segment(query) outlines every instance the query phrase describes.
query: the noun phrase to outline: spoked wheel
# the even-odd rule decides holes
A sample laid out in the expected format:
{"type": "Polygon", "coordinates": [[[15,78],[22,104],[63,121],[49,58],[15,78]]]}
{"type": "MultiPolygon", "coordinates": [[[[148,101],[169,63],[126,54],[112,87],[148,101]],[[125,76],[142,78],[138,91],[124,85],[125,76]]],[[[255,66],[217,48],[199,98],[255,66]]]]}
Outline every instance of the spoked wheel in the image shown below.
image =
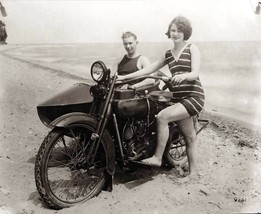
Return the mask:
{"type": "Polygon", "coordinates": [[[186,145],[183,137],[178,130],[174,128],[173,130],[170,130],[170,137],[166,146],[164,155],[165,159],[165,160],[169,166],[174,167],[178,165],[184,165],[187,161],[186,145]]]}
{"type": "Polygon", "coordinates": [[[101,142],[96,158],[92,161],[94,151],[91,153],[93,144],[90,139],[91,135],[94,131],[92,127],[85,125],[76,125],[69,128],[54,128],[48,135],[43,142],[38,152],[35,165],[35,177],[37,189],[43,200],[50,207],[57,209],[69,207],[87,200],[99,194],[103,187],[105,182],[104,171],[106,167],[105,153],[101,142]]]}

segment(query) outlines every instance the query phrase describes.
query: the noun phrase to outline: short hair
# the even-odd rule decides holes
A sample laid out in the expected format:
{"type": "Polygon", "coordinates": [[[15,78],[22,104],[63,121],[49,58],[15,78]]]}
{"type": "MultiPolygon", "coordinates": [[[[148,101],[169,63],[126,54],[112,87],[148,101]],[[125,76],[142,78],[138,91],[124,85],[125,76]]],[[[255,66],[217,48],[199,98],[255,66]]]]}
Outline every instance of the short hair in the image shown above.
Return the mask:
{"type": "Polygon", "coordinates": [[[169,39],[170,37],[170,29],[173,24],[175,24],[177,26],[178,30],[184,33],[184,40],[188,40],[190,37],[192,33],[192,28],[189,20],[186,18],[182,16],[177,16],[177,17],[173,19],[170,23],[168,27],[168,32],[167,30],[166,35],[167,35],[169,39]]]}
{"type": "Polygon", "coordinates": [[[137,36],[133,33],[129,31],[123,33],[121,38],[123,39],[126,38],[132,37],[136,40],[137,40],[137,36]]]}

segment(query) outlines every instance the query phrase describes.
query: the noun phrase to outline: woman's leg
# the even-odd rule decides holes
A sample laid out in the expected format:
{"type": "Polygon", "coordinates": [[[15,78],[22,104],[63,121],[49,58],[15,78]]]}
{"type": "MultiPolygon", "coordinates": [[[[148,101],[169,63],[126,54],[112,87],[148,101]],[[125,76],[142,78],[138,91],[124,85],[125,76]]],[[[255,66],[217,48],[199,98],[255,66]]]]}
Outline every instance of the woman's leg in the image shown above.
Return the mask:
{"type": "Polygon", "coordinates": [[[178,126],[184,137],[186,144],[187,153],[189,165],[189,168],[190,176],[195,176],[193,175],[197,174],[197,161],[196,142],[197,138],[196,133],[193,122],[193,118],[191,117],[178,121],[177,122],[178,126]]]}
{"type": "Polygon", "coordinates": [[[157,119],[157,145],[155,153],[151,158],[146,159],[142,160],[143,163],[154,166],[161,166],[162,162],[162,158],[169,136],[169,129],[168,124],[169,122],[182,120],[186,118],[189,118],[190,116],[185,108],[182,104],[178,103],[176,104],[171,106],[163,110],[158,114],[157,119]]]}

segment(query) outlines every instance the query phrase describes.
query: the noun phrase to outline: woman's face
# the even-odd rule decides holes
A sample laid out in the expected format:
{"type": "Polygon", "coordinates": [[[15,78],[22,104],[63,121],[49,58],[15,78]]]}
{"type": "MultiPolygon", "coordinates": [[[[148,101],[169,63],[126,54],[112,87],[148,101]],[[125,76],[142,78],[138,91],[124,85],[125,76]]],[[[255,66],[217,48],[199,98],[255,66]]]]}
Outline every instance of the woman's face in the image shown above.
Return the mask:
{"type": "Polygon", "coordinates": [[[172,24],[170,30],[170,38],[171,38],[173,42],[180,42],[184,41],[184,33],[177,28],[176,24],[172,24]]]}

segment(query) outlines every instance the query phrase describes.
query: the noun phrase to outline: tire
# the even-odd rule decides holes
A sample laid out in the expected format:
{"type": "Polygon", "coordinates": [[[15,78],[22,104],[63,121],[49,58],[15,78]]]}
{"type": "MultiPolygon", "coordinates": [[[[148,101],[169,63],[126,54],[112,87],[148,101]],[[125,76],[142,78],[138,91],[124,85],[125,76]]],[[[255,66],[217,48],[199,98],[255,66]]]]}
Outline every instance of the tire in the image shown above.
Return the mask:
{"type": "MultiPolygon", "coordinates": [[[[83,202],[93,197],[98,195],[101,191],[105,183],[105,177],[104,173],[106,169],[106,160],[105,151],[101,143],[94,161],[90,161],[92,158],[90,152],[91,145],[90,141],[90,137],[94,130],[95,124],[91,125],[76,124],[67,128],[54,128],[47,136],[42,143],[37,155],[35,165],[35,178],[37,189],[44,203],[51,208],[58,209],[70,207],[83,202]]],[[[102,142],[110,139],[106,134],[103,135],[102,142]]]]}
{"type": "Polygon", "coordinates": [[[164,154],[164,160],[168,166],[173,167],[177,166],[181,166],[187,163],[186,143],[185,142],[183,137],[180,133],[177,127],[172,125],[170,128],[170,132],[169,136],[170,136],[167,143],[164,154]]]}

